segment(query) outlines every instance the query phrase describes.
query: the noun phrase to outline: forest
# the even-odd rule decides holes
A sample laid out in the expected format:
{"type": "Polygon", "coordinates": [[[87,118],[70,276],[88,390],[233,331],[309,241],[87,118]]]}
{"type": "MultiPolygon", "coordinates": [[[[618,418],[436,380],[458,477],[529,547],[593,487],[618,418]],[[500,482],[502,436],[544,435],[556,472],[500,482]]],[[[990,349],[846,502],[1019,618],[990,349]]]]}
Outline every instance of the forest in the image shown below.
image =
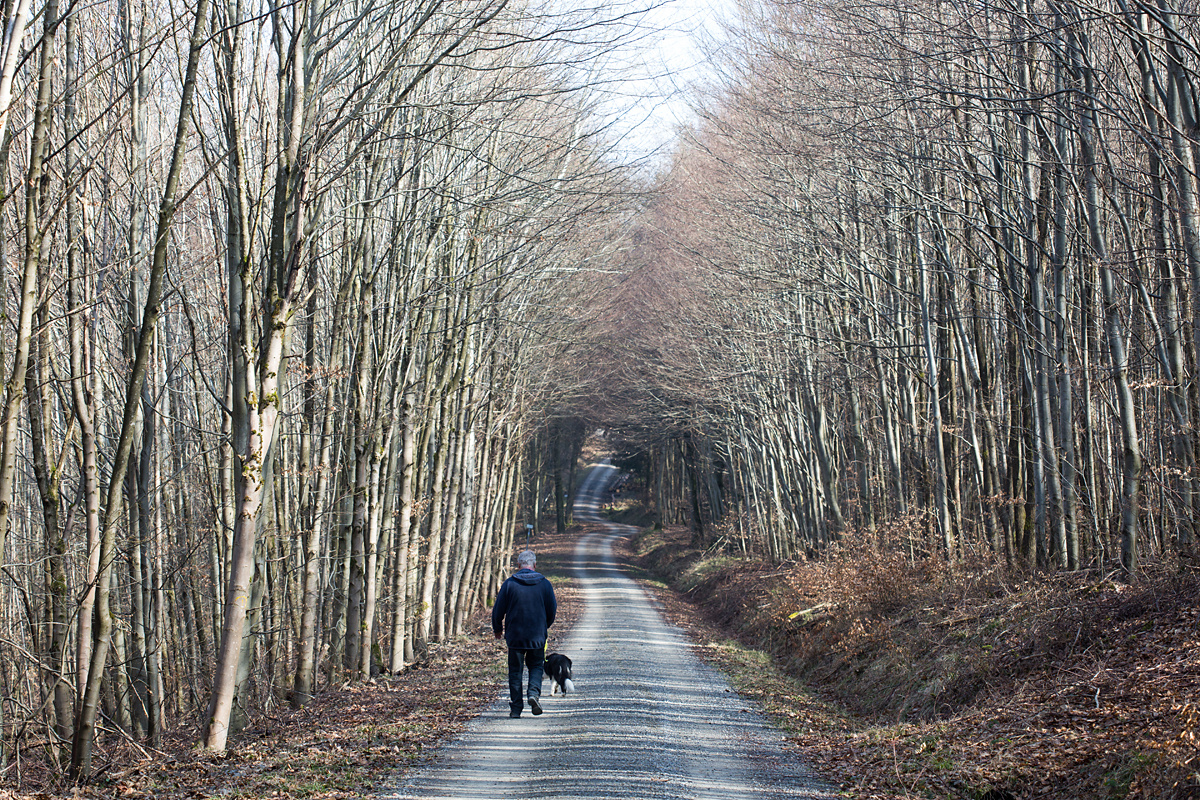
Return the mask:
{"type": "Polygon", "coordinates": [[[588,297],[576,275],[604,267],[628,215],[626,191],[588,94],[601,40],[631,35],[620,17],[509,7],[507,2],[73,3],[8,3],[0,89],[5,280],[0,538],[4,563],[0,769],[45,759],[86,780],[98,736],[127,736],[155,747],[170,727],[201,720],[200,746],[223,752],[252,709],[307,702],[320,685],[401,669],[429,644],[457,634],[467,611],[492,591],[517,527],[551,493],[578,435],[553,412],[570,388],[554,372],[588,297]]]}
{"type": "Polygon", "coordinates": [[[157,748],[168,731],[192,730],[202,751],[225,753],[256,713],[310,703],[321,689],[403,672],[435,644],[455,638],[494,593],[527,529],[566,531],[584,438],[599,428],[641,479],[657,526],[687,525],[694,546],[778,564],[813,561],[852,543],[951,568],[983,562],[1036,581],[1084,571],[1136,585],[1147,567],[1195,570],[1200,410],[1200,7],[1184,2],[990,0],[743,2],[709,55],[710,75],[662,162],[629,161],[613,116],[625,47],[646,37],[644,7],[608,3],[572,9],[512,0],[6,1],[0,55],[0,376],[0,775],[16,786],[24,764],[44,763],[72,782],[90,779],[97,744],[128,740],[157,748]]]}
{"type": "Polygon", "coordinates": [[[699,539],[781,560],[817,553],[846,536],[868,536],[918,559],[991,555],[1017,570],[1104,570],[1137,580],[1140,560],[1192,553],[1197,512],[1197,295],[1200,285],[1195,9],[1162,3],[984,3],[760,3],[731,35],[732,48],[646,210],[622,293],[638,324],[610,328],[630,357],[622,402],[648,411],[631,419],[630,440],[646,443],[659,518],[691,524],[699,539]],[[651,419],[656,438],[637,429],[651,419]]]}

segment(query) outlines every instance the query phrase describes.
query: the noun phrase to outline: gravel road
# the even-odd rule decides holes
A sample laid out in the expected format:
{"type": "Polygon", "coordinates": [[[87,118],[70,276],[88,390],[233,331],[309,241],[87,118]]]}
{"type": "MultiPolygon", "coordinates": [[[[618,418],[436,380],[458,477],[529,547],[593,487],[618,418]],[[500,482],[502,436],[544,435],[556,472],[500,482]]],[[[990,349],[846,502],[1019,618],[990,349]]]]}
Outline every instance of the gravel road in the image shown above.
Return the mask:
{"type": "MultiPolygon", "coordinates": [[[[402,786],[381,798],[513,800],[532,798],[635,798],[642,800],[833,798],[834,794],[782,748],[782,738],[732,690],[722,676],[696,659],[681,632],[664,622],[652,598],[617,566],[611,548],[612,539],[633,533],[631,527],[605,523],[602,531],[582,536],[574,553],[574,567],[587,608],[568,638],[553,648],[573,659],[576,694],[549,697],[549,680],[543,685],[543,715],[509,719],[506,687],[498,687],[498,701],[430,762],[412,772],[402,786]]],[[[598,498],[616,474],[615,467],[593,466],[578,494],[576,517],[598,522],[598,498]]]]}

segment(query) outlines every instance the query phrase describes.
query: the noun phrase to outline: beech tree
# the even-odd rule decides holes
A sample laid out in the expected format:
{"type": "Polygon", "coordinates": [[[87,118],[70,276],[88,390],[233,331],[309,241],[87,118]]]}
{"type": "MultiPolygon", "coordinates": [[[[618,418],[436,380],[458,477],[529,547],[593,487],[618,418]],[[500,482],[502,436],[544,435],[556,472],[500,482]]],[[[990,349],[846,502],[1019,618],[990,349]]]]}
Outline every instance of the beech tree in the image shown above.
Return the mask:
{"type": "Polygon", "coordinates": [[[1115,563],[1133,579],[1139,554],[1192,546],[1195,515],[1195,348],[1183,331],[1193,299],[1195,175],[1190,121],[1193,18],[1168,4],[1029,2],[1014,5],[970,4],[751,5],[722,53],[720,85],[698,103],[698,122],[680,146],[645,217],[645,243],[614,304],[648,309],[656,323],[625,335],[657,367],[634,377],[653,386],[629,392],[645,415],[674,423],[654,436],[628,432],[659,455],[651,483],[663,516],[690,523],[706,545],[723,539],[777,560],[819,550],[850,532],[887,541],[914,556],[989,553],[1015,567],[1071,569],[1115,563]],[[643,281],[669,286],[687,302],[648,300],[643,281]],[[671,347],[656,346],[668,318],[671,347]]]}
{"type": "Polygon", "coordinates": [[[92,774],[95,748],[116,736],[156,744],[167,729],[203,718],[202,747],[223,751],[251,714],[288,700],[300,706],[326,685],[402,670],[440,642],[463,632],[506,572],[514,531],[532,513],[525,490],[549,446],[550,419],[577,390],[554,363],[567,357],[595,288],[585,272],[618,249],[632,194],[594,101],[598,59],[635,28],[619,10],[602,17],[484,1],[449,7],[442,3],[193,5],[14,3],[0,60],[1,165],[17,190],[0,207],[6,275],[0,514],[4,636],[0,638],[0,761],[33,748],[80,781],[92,774]]]}

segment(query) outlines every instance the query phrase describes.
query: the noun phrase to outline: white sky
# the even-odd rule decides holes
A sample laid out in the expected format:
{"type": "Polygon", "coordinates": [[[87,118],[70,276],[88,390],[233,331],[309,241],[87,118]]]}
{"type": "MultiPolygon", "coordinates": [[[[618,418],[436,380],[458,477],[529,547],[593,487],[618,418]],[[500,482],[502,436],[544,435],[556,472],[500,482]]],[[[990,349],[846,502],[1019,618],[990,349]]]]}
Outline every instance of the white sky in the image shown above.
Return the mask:
{"type": "Polygon", "coordinates": [[[628,76],[615,87],[611,106],[620,119],[614,125],[624,135],[622,148],[630,159],[646,156],[657,151],[661,154],[653,160],[661,161],[670,149],[670,144],[679,126],[692,120],[689,102],[694,86],[705,81],[708,65],[704,54],[712,40],[720,35],[720,20],[730,18],[734,12],[734,0],[664,0],[648,11],[644,19],[646,33],[638,43],[627,47],[619,55],[628,76]]]}

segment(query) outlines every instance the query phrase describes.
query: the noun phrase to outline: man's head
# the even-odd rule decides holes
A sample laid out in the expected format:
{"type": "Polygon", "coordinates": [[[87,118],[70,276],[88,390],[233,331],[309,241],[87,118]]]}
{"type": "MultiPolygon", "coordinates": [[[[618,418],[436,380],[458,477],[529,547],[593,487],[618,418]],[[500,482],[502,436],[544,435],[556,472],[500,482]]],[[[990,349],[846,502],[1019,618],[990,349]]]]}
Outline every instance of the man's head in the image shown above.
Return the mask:
{"type": "Polygon", "coordinates": [[[533,551],[527,549],[519,554],[517,558],[517,564],[519,568],[524,568],[533,569],[536,563],[536,557],[533,551]]]}

